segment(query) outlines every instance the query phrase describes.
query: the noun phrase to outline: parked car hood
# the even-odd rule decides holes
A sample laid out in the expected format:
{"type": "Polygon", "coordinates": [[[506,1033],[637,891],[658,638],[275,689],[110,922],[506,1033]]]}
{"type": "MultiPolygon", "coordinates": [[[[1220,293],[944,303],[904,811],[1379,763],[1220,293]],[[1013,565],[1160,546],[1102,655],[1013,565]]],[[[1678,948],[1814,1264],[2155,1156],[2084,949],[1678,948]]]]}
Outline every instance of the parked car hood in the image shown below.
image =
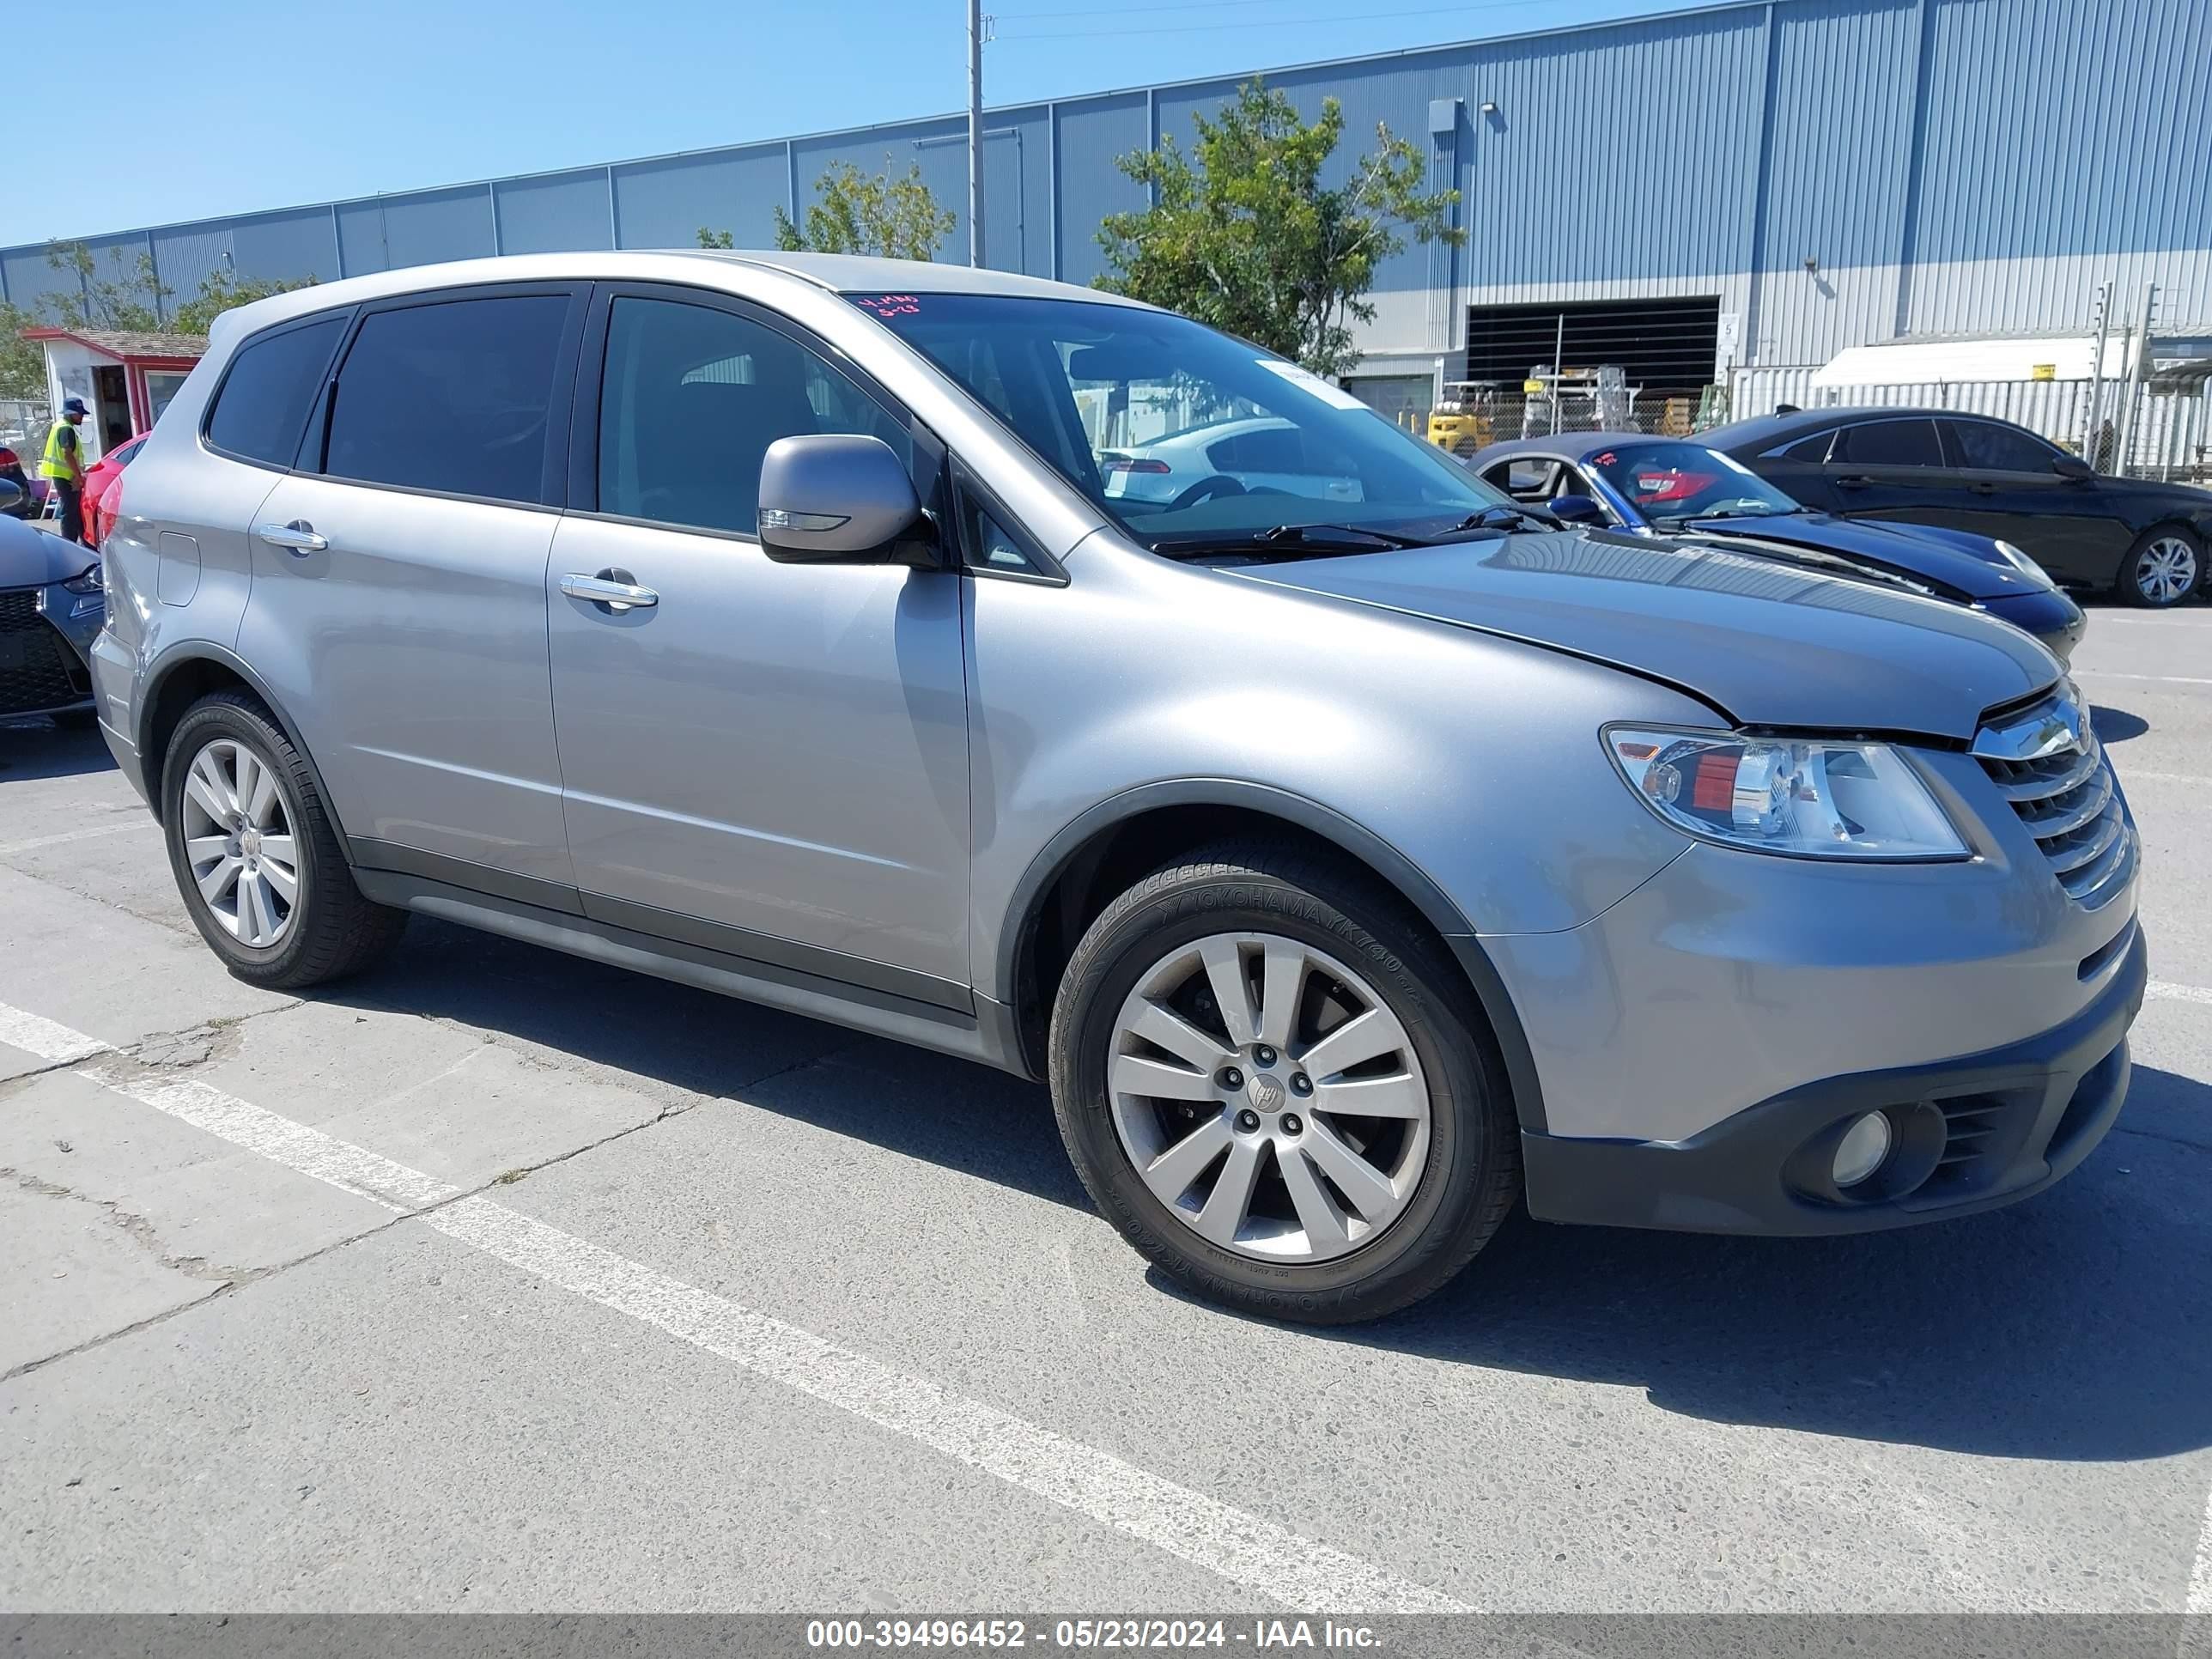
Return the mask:
{"type": "Polygon", "coordinates": [[[2040,588],[2002,559],[1990,539],[1942,528],[1849,520],[1819,513],[1718,520],[1692,520],[1686,528],[1703,536],[1753,539],[1824,552],[1927,580],[1941,592],[1945,590],[1968,599],[1985,600],[2039,592],[2040,588]]]}
{"type": "Polygon", "coordinates": [[[1237,576],[1381,607],[1565,652],[1685,689],[1743,725],[1922,734],[1960,740],[1972,738],[1985,709],[2036,693],[2059,678],[2057,661],[2027,634],[1966,609],[1868,580],[1832,576],[1783,558],[1709,544],[1596,532],[1534,535],[1236,568],[1237,576]]]}
{"type": "Polygon", "coordinates": [[[35,528],[27,522],[0,516],[0,590],[49,584],[78,574],[95,561],[96,556],[82,544],[35,528]]]}

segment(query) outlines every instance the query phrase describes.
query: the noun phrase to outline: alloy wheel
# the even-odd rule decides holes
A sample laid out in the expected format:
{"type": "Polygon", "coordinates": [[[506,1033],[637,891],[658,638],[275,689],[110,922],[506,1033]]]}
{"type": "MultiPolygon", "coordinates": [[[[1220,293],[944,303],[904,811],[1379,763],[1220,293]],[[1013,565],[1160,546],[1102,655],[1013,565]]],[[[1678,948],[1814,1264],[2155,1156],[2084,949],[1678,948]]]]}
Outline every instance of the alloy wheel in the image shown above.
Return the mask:
{"type": "Polygon", "coordinates": [[[1107,1085],[1117,1138],[1148,1189],[1184,1225],[1218,1247],[1269,1262],[1314,1263],[1344,1255],[1373,1241],[1406,1210],[1431,1150],[1431,1106],[1425,1077],[1407,1028],[1366,980],[1329,955],[1280,934],[1218,933],[1176,947],[1142,974],[1115,1017],[1107,1085]]]}
{"type": "Polygon", "coordinates": [[[2134,573],[2135,582],[2144,599],[2155,605],[2172,605],[2186,597],[2196,584],[2198,573],[2197,551],[2190,543],[2177,536],[2163,536],[2151,541],[2138,553],[2134,573]]]}
{"type": "Polygon", "coordinates": [[[249,748],[233,738],[217,738],[201,748],[191,758],[183,790],[181,829],[185,859],[202,899],[218,922],[242,944],[255,948],[270,948],[281,942],[290,927],[299,900],[299,862],[293,814],[276,771],[249,748]]]}

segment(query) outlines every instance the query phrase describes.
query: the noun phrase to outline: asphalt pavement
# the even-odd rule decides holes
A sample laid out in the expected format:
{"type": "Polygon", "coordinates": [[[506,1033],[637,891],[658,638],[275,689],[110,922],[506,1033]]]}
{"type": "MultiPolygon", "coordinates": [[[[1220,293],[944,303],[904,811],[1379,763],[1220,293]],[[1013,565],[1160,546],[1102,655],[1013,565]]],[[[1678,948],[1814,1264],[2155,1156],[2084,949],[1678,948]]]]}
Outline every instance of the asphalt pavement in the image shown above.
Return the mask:
{"type": "Polygon", "coordinates": [[[1404,1316],[1364,1329],[1322,1334],[1233,1317],[1176,1295],[1087,1208],[1040,1090],[965,1064],[422,920],[375,973],[298,1000],[229,979],[189,925],[149,818],[93,736],[0,725],[0,1607],[10,1611],[997,1610],[1990,1611],[2212,1613],[2212,610],[2151,617],[2098,606],[2076,665],[2142,828],[2154,992],[2136,1029],[2136,1080],[2118,1129],[2077,1174],[2039,1200],[1975,1218],[1856,1240],[1741,1241],[1514,1224],[1451,1289],[1404,1316]]]}

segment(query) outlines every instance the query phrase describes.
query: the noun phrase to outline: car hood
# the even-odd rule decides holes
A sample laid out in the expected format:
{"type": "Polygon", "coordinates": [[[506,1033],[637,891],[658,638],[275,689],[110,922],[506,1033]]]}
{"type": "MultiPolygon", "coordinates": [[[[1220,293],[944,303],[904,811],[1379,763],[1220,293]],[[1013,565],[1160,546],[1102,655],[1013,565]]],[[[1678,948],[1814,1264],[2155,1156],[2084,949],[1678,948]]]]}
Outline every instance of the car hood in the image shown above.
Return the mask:
{"type": "Polygon", "coordinates": [[[0,589],[45,585],[76,575],[96,561],[94,554],[82,544],[37,529],[23,521],[0,516],[0,589]]]}
{"type": "Polygon", "coordinates": [[[2059,678],[2057,661],[2027,634],[1960,606],[1712,543],[1580,532],[1534,535],[1236,568],[1240,577],[1388,609],[1545,647],[1669,684],[1694,694],[1741,725],[1923,734],[1963,741],[1973,736],[1984,710],[2038,692],[2059,678]]]}
{"type": "Polygon", "coordinates": [[[1701,536],[1733,540],[1741,538],[1802,548],[1850,559],[1925,580],[1969,599],[1985,600],[2044,591],[1998,556],[1990,540],[1955,531],[1848,520],[1824,514],[1807,514],[1715,521],[1692,520],[1686,528],[1701,536]]]}

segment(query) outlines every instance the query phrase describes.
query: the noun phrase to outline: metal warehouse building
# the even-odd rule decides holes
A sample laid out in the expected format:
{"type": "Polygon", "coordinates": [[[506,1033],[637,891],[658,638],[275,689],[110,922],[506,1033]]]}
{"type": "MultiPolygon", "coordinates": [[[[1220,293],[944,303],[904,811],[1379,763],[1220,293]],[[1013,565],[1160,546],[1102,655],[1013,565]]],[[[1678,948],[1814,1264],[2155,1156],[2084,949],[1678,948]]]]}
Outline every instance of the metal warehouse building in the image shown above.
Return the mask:
{"type": "MultiPolygon", "coordinates": [[[[2212,337],[2212,0],[1755,0],[1634,20],[1267,71],[1310,112],[1334,94],[1349,118],[1345,157],[1381,123],[1427,147],[1436,183],[1456,183],[1465,248],[1412,247],[1384,269],[1355,387],[1384,409],[1424,404],[1444,380],[1520,377],[1537,361],[1621,362],[1640,385],[1689,389],[1739,371],[1822,363],[1844,347],[1927,335],[2086,331],[2100,283],[2140,329],[2147,284],[2154,283],[2160,337],[2212,337]]],[[[88,237],[100,270],[127,282],[149,254],[163,281],[187,292],[218,266],[253,276],[332,277],[475,255],[584,247],[691,246],[701,226],[732,230],[739,246],[771,245],[771,209],[803,210],[812,182],[830,163],[921,167],[942,204],[965,205],[965,118],[952,116],[88,237]]],[[[1190,125],[1234,89],[1236,76],[991,109],[986,123],[989,263],[1080,283],[1098,274],[1100,216],[1143,204],[1115,159],[1190,125]]],[[[62,281],[41,245],[0,250],[0,289],[27,308],[62,281]]]]}

